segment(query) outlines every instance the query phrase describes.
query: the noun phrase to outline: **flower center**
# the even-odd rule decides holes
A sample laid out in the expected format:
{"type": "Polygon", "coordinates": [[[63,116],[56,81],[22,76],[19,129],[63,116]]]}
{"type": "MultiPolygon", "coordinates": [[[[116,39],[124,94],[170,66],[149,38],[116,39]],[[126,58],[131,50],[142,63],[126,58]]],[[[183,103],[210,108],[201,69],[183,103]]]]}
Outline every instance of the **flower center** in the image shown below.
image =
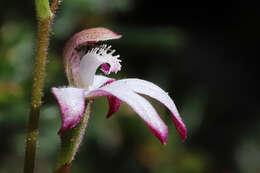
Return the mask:
{"type": "Polygon", "coordinates": [[[99,66],[102,65],[101,70],[107,75],[111,73],[111,72],[115,72],[116,73],[121,70],[121,63],[120,65],[121,60],[117,58],[121,57],[119,55],[115,55],[114,57],[113,53],[116,51],[111,49],[111,46],[108,46],[105,44],[98,47],[93,48],[86,53],[81,60],[80,65],[80,77],[82,85],[81,87],[86,88],[84,89],[89,89],[93,83],[95,73],[99,66]]]}

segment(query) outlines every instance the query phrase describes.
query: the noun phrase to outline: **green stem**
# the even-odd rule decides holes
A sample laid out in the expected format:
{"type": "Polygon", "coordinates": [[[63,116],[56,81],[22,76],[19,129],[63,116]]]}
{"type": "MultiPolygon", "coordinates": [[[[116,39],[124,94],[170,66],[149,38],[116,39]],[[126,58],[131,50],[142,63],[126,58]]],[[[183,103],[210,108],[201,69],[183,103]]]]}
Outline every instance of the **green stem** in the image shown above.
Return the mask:
{"type": "Polygon", "coordinates": [[[46,62],[48,50],[49,40],[51,28],[51,24],[53,19],[48,0],[35,0],[36,9],[38,21],[37,45],[35,61],[35,67],[33,81],[32,94],[30,110],[28,128],[27,136],[26,141],[26,147],[24,165],[24,173],[33,173],[35,166],[35,157],[37,144],[38,128],[40,112],[40,108],[42,96],[42,90],[44,85],[45,71],[46,62]]]}
{"type": "Polygon", "coordinates": [[[45,74],[45,70],[47,54],[48,45],[50,32],[50,18],[46,18],[48,19],[39,19],[38,24],[38,36],[37,45],[36,58],[34,75],[33,82],[32,94],[30,112],[29,118],[28,129],[26,144],[26,149],[24,167],[24,172],[27,173],[33,173],[34,167],[36,148],[38,132],[38,124],[40,112],[40,108],[42,95],[42,91],[44,82],[45,74]]]}
{"type": "Polygon", "coordinates": [[[85,134],[88,124],[90,117],[91,110],[91,106],[93,101],[88,101],[86,104],[86,108],[85,113],[81,120],[76,127],[73,128],[62,133],[61,138],[61,149],[59,154],[56,168],[55,173],[68,173],[72,162],[77,152],[85,134]]]}

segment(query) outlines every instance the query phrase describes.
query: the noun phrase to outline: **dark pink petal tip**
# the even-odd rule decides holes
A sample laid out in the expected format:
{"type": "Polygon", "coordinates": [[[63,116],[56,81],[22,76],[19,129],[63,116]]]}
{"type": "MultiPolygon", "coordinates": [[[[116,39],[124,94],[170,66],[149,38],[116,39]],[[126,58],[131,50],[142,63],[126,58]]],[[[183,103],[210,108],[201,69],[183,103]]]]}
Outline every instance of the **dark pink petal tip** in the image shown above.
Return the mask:
{"type": "Polygon", "coordinates": [[[112,114],[116,113],[119,109],[120,108],[121,100],[116,97],[115,97],[111,95],[111,96],[106,97],[108,98],[109,106],[109,110],[107,114],[106,118],[108,118],[112,116],[112,114]]]}
{"type": "Polygon", "coordinates": [[[178,121],[174,121],[176,128],[180,135],[183,142],[186,140],[187,136],[187,129],[185,125],[185,124],[177,122],[178,121]]]}
{"type": "Polygon", "coordinates": [[[154,134],[161,142],[163,146],[166,146],[168,139],[168,128],[166,127],[164,131],[162,132],[164,133],[160,133],[152,128],[151,129],[154,134]]]}
{"type": "Polygon", "coordinates": [[[58,102],[61,114],[62,122],[62,126],[58,133],[59,134],[63,133],[65,131],[74,127],[78,124],[82,117],[85,111],[85,98],[84,91],[83,89],[75,88],[51,88],[52,92],[56,98],[58,102]]]}

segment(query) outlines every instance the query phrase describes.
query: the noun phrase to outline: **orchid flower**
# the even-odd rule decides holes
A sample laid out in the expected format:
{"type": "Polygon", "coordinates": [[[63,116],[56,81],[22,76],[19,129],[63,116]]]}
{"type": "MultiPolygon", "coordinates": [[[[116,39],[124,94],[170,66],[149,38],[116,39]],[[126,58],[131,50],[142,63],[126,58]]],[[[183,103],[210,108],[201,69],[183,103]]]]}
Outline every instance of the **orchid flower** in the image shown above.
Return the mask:
{"type": "Polygon", "coordinates": [[[150,128],[157,138],[165,145],[168,137],[168,129],[165,123],[163,122],[154,108],[146,99],[139,94],[147,95],[161,102],[170,112],[177,130],[181,136],[182,140],[186,140],[187,133],[185,125],[183,122],[173,101],[166,92],[159,87],[152,83],[144,80],[133,78],[118,80],[95,74],[99,66],[106,76],[112,72],[117,73],[121,68],[119,55],[114,55],[115,51],[109,46],[105,44],[100,45],[96,45],[97,42],[102,41],[121,38],[121,36],[105,28],[90,28],[82,31],[74,35],[67,43],[64,49],[63,58],[66,74],[69,82],[69,86],[60,88],[52,88],[52,92],[55,96],[59,104],[62,118],[62,127],[58,133],[60,134],[67,130],[76,126],[81,119],[85,111],[85,104],[86,100],[92,100],[104,96],[108,97],[109,107],[107,117],[118,111],[121,101],[122,101],[129,105],[145,122],[150,128]]]}

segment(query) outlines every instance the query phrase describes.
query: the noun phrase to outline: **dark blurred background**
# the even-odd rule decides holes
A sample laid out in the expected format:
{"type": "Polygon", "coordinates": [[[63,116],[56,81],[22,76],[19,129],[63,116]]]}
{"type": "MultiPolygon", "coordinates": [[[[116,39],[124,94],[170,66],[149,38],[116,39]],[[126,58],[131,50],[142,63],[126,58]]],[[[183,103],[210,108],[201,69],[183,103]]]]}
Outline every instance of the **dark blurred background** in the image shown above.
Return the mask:
{"type": "MultiPolygon", "coordinates": [[[[51,172],[54,168],[59,145],[59,137],[57,133],[61,123],[58,106],[49,89],[54,86],[66,86],[67,82],[62,65],[61,58],[62,49],[66,41],[74,33],[86,28],[102,26],[124,35],[122,39],[109,42],[121,56],[123,68],[120,73],[111,76],[118,78],[136,77],[154,82],[167,91],[174,100],[188,128],[188,139],[183,143],[177,133],[167,110],[157,102],[150,100],[168,125],[169,129],[169,138],[167,146],[163,147],[153,135],[145,124],[126,104],[122,105],[118,113],[109,119],[104,118],[108,107],[106,99],[95,100],[91,121],[81,148],[72,165],[71,172],[78,173],[84,172],[95,173],[111,172],[118,173],[260,173],[260,121],[259,114],[257,66],[258,53],[259,13],[258,7],[248,2],[230,1],[156,1],[134,0],[64,0],[58,11],[53,27],[50,45],[43,102],[41,111],[39,140],[37,154],[37,173],[51,172]]],[[[0,7],[0,159],[0,173],[22,172],[26,132],[30,100],[35,48],[37,24],[33,1],[3,0],[0,7]]]]}

